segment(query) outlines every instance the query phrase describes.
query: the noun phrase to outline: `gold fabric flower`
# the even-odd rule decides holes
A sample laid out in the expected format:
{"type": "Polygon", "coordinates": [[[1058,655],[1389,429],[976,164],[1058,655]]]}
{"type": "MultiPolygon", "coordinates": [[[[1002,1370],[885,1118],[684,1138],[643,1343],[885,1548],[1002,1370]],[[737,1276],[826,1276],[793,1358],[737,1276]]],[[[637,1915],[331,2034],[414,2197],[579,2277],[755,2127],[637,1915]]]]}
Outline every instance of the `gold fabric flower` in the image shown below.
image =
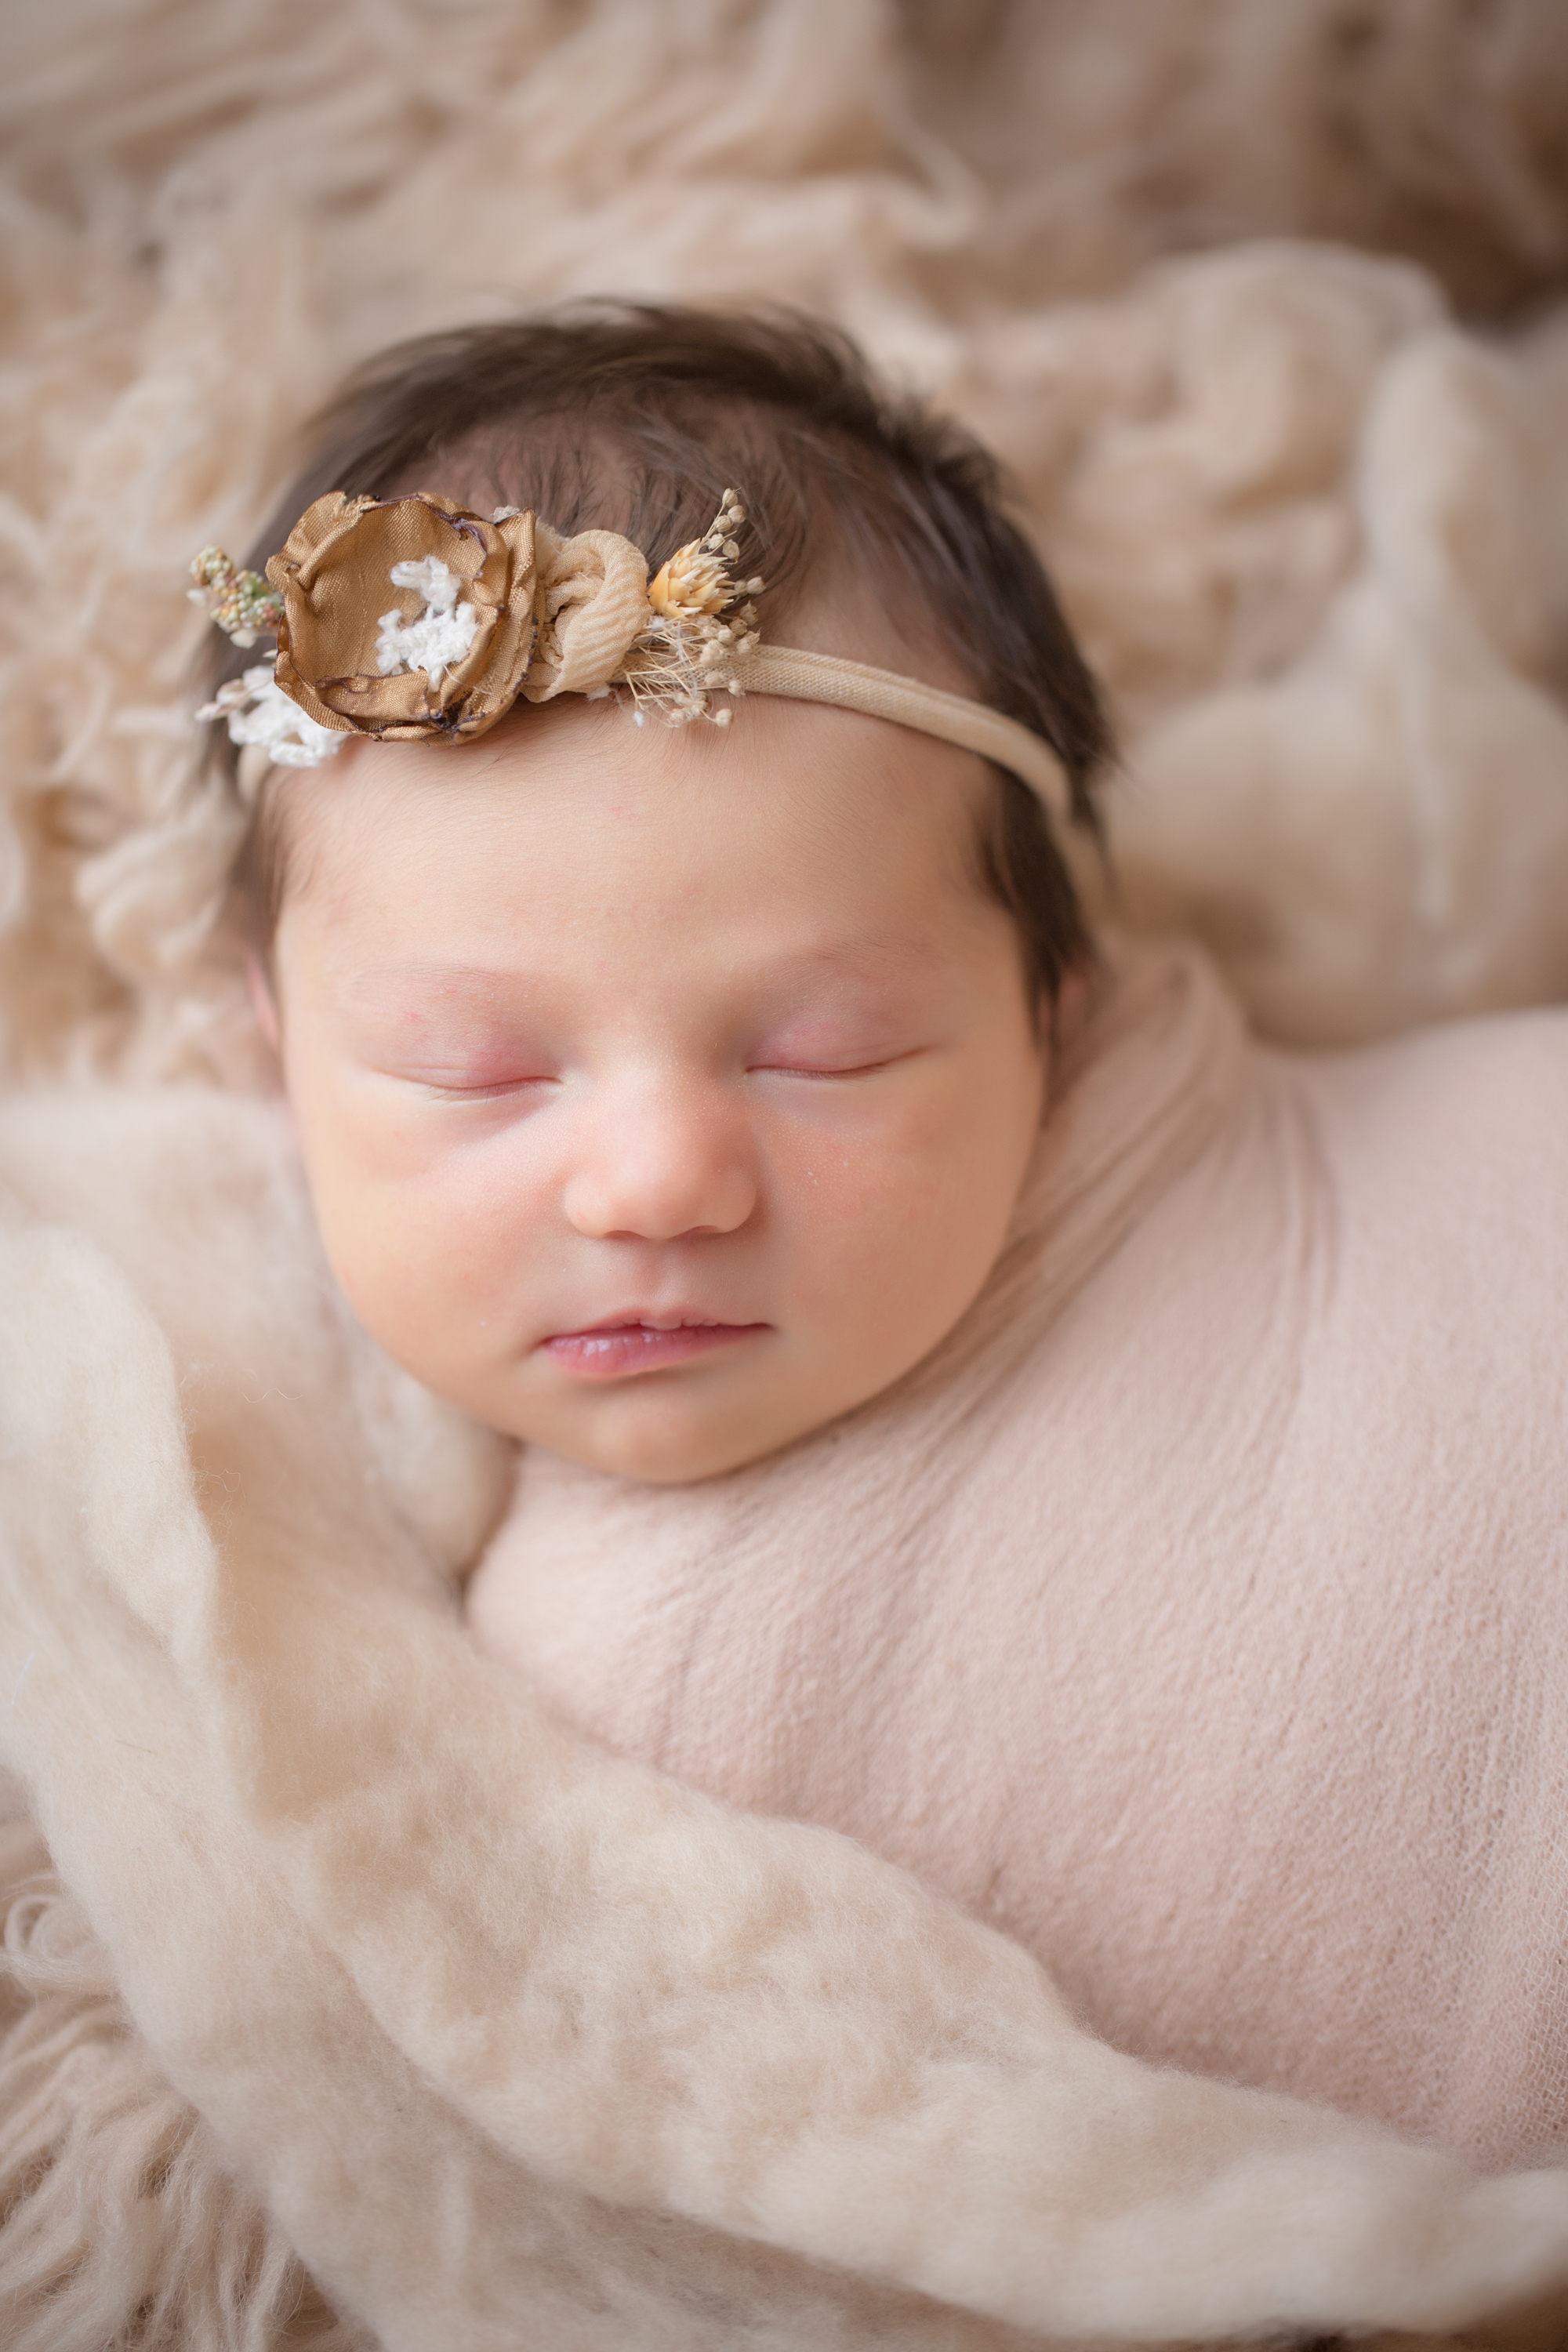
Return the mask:
{"type": "Polygon", "coordinates": [[[267,567],[267,578],[284,599],[275,676],[277,685],[320,726],[387,740],[472,739],[493,726],[515,700],[534,648],[537,625],[534,518],[525,511],[491,522],[447,499],[426,493],[387,501],[331,493],[312,504],[267,567]]]}

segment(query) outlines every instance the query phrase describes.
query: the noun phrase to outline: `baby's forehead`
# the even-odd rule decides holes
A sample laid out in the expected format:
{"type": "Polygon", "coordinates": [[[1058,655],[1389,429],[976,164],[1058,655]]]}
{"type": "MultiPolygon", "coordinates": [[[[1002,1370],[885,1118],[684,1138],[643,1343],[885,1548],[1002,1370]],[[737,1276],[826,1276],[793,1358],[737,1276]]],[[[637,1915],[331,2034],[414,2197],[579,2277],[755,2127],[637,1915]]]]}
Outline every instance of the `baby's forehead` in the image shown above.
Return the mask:
{"type": "Polygon", "coordinates": [[[834,987],[872,990],[910,983],[955,950],[955,932],[979,904],[972,856],[976,761],[877,719],[759,698],[727,736],[636,730],[621,712],[521,722],[460,751],[372,746],[342,762],[343,775],[313,782],[286,929],[310,934],[309,958],[345,1002],[398,999],[482,1012],[489,1003],[545,1002],[568,988],[577,1003],[658,995],[678,971],[683,989],[725,1003],[742,987],[781,1000],[834,987]]]}
{"type": "Polygon", "coordinates": [[[932,831],[963,830],[995,776],[981,759],[938,738],[864,713],[760,692],[737,700],[730,730],[644,723],[636,707],[610,697],[518,709],[478,741],[452,746],[351,741],[340,761],[279,779],[302,838],[313,826],[331,840],[343,876],[374,867],[392,848],[449,862],[576,854],[591,879],[595,851],[607,859],[632,845],[655,852],[679,843],[705,861],[765,866],[794,847],[830,836],[858,845],[861,862],[879,870],[894,871],[910,845],[932,831]]]}
{"type": "MultiPolygon", "coordinates": [[[[331,935],[338,992],[345,1001],[371,1004],[400,995],[432,1008],[474,1011],[554,1000],[566,988],[574,997],[619,1002],[625,981],[621,972],[607,963],[578,964],[557,954],[558,938],[544,928],[506,948],[486,933],[444,939],[437,952],[419,938],[387,939],[368,953],[358,952],[341,932],[331,935]]],[[[754,938],[747,955],[689,959],[691,982],[717,999],[760,985],[780,1001],[809,997],[827,988],[891,989],[941,967],[937,945],[921,933],[847,929],[809,940],[784,936],[754,938]]]]}

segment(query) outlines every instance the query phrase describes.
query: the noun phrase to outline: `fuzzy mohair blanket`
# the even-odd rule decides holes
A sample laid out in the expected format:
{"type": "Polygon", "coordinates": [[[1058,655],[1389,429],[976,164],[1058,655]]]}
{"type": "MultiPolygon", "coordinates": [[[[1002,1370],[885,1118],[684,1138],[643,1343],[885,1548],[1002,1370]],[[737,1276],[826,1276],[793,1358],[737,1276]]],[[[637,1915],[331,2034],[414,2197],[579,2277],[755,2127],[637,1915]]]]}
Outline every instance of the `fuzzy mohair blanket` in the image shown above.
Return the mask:
{"type": "MultiPolygon", "coordinates": [[[[748,1820],[583,1743],[465,1638],[452,1580],[503,1505],[506,1463],[368,1350],[323,1278],[289,1152],[245,997],[229,875],[240,816],[195,760],[184,678],[199,625],[181,596],[195,548],[245,545],[293,457],[301,418],[349,363],[402,334],[581,294],[799,301],[835,317],[998,446],[1114,706],[1128,757],[1111,813],[1121,922],[1197,930],[1254,1018],[1279,1038],[1333,1044],[1568,992],[1568,16],[1554,0],[59,0],[0,20],[0,1181],[9,1188],[0,1276],[0,1746],[14,1766],[0,1837],[0,2330],[9,2352],[346,2352],[351,2347],[980,2347],[1095,2329],[1142,2341],[1279,2325],[1458,2324],[1553,2273],[1565,2226],[1562,2179],[1490,2183],[1321,2111],[1160,2072],[1084,2035],[1031,1957],[829,1832],[748,1820]]],[[[1159,1922],[1102,1977],[1086,1906],[1117,1885],[1106,1790],[1049,1828],[1081,1882],[1049,1919],[953,1867],[933,1786],[923,1866],[1050,1956],[1078,2004],[1131,2047],[1200,2059],[1206,1945],[1159,1922]],[[1167,1957],[1175,2008],[1131,2011],[1167,1957]]],[[[1309,1970],[1329,2021],[1300,2083],[1479,2154],[1512,2153],[1441,2068],[1357,2075],[1355,2051],[1389,2048],[1336,1921],[1309,1970]]],[[[1470,1992],[1454,1953],[1485,1954],[1504,2039],[1535,1999],[1528,1966],[1468,1936],[1474,1883],[1434,1924],[1447,1988],[1416,1984],[1407,2050],[1470,1992]]],[[[647,1753],[667,1737],[567,1671],[555,1631],[558,1702],[647,1753]]],[[[1468,1836],[1509,1813],[1496,1763],[1532,1753],[1527,1709],[1465,1786],[1468,1836]]],[[[1271,1917],[1205,1853],[1215,1900],[1272,1951],[1324,1921],[1271,1917]]],[[[764,1752],[753,1789],[836,1821],[844,1803],[764,1752]]],[[[1230,2021],[1257,2080],[1285,2079],[1268,1999],[1230,2021]]],[[[1127,1587],[1096,1620],[1125,1654],[1145,1638],[1142,1590],[1127,1587]]],[[[1093,1653],[1061,1651],[1055,1667],[1092,1705],[1093,1653]]],[[[1390,1836],[1406,1877],[1442,1819],[1390,1836]]],[[[903,1829],[865,1815],[849,1825],[897,1854],[903,1829]]],[[[1500,1339],[1481,1412],[1516,1379],[1500,1339]]],[[[1221,1548],[1209,1601],[1246,1566],[1221,1548]]]]}
{"type": "Polygon", "coordinates": [[[0,22],[0,283],[10,357],[0,375],[0,552],[7,626],[0,667],[0,1024],[12,1068],[90,1053],[149,1075],[255,1076],[254,1030],[220,916],[236,812],[193,772],[184,673],[200,625],[182,600],[185,562],[206,541],[245,547],[292,463],[300,417],[349,364],[405,333],[597,293],[805,303],[847,323],[886,366],[960,412],[1010,463],[1068,612],[1111,691],[1129,766],[1111,814],[1123,923],[1196,929],[1265,1025],[1300,1042],[1358,1040],[1436,1014],[1552,999],[1568,992],[1568,14],[1553,0],[59,0],[0,22]]]}

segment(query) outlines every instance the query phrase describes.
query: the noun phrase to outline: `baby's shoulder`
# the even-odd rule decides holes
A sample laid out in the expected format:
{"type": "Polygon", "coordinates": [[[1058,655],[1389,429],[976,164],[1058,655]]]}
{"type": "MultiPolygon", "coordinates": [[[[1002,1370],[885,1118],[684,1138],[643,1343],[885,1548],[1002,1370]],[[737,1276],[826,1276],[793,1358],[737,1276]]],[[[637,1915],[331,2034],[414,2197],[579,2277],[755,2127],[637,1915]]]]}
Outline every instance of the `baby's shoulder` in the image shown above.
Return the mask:
{"type": "Polygon", "coordinates": [[[1445,1024],[1358,1053],[1302,1058],[1288,1065],[1290,1084],[1304,1106],[1346,1258],[1373,1258],[1384,1283],[1439,1288],[1457,1303],[1526,1324],[1544,1315],[1555,1328],[1563,1283],[1568,1283],[1568,1008],[1544,1008],[1445,1024]]]}
{"type": "Polygon", "coordinates": [[[1293,1058],[1288,1066],[1331,1160],[1350,1168],[1380,1163],[1392,1173],[1415,1172],[1437,1181],[1449,1168],[1471,1182],[1494,1175],[1535,1189],[1568,1173],[1568,1007],[1548,1007],[1454,1022],[1355,1052],[1293,1058]]]}

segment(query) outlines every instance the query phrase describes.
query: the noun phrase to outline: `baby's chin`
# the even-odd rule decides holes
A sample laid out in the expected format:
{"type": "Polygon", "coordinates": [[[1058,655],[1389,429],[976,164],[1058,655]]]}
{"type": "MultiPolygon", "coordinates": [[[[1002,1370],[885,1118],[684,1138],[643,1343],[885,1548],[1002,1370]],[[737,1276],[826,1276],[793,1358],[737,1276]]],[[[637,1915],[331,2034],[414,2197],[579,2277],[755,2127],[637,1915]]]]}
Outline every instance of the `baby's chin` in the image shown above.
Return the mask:
{"type": "Polygon", "coordinates": [[[524,1411],[508,1421],[505,1433],[602,1474],[640,1484],[678,1487],[720,1478],[774,1455],[839,1418],[848,1402],[816,1410],[797,1400],[689,1394],[678,1375],[651,1374],[626,1381],[619,1391],[595,1398],[587,1411],[524,1411]]]}
{"type": "Polygon", "coordinates": [[[673,1438],[632,1429],[609,1438],[552,1424],[544,1428],[518,1428],[507,1433],[604,1475],[639,1484],[674,1487],[707,1482],[742,1470],[774,1454],[826,1424],[826,1421],[802,1425],[715,1431],[698,1429],[673,1438]]]}

